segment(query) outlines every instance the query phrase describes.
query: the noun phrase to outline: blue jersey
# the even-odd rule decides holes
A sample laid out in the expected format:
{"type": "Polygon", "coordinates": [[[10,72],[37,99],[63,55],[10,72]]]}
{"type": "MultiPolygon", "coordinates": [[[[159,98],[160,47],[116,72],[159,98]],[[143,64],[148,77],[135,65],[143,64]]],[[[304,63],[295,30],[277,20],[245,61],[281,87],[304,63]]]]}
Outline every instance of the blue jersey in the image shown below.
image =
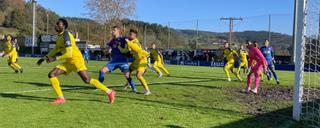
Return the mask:
{"type": "Polygon", "coordinates": [[[260,49],[266,60],[267,60],[268,64],[272,64],[273,63],[274,53],[273,55],[273,50],[272,46],[267,46],[269,47],[264,46],[263,45],[260,49]]]}
{"type": "Polygon", "coordinates": [[[127,57],[124,53],[123,55],[118,48],[118,46],[126,43],[125,38],[121,37],[117,37],[119,38],[115,38],[110,41],[107,45],[112,49],[111,54],[111,62],[115,62],[120,63],[118,62],[123,63],[121,62],[126,63],[129,61],[127,61],[127,57]]]}

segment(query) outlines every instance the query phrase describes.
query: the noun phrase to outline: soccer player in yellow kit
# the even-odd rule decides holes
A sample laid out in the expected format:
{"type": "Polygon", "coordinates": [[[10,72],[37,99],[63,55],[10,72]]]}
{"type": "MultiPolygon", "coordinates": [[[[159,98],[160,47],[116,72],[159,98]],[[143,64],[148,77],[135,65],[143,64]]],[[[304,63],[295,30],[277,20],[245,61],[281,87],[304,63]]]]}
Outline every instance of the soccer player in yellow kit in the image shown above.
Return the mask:
{"type": "MultiPolygon", "coordinates": [[[[224,48],[223,55],[226,60],[226,63],[224,67],[224,71],[227,77],[227,80],[230,81],[231,81],[230,75],[229,71],[233,72],[233,68],[234,68],[235,61],[238,57],[238,55],[236,51],[231,49],[229,46],[229,43],[227,42],[224,43],[224,48]]],[[[240,78],[235,74],[238,79],[241,80],[241,78],[240,78]]]]}
{"type": "Polygon", "coordinates": [[[120,46],[118,46],[119,50],[123,53],[126,53],[130,51],[132,52],[134,59],[129,68],[130,72],[131,75],[133,71],[137,71],[136,76],[144,88],[145,90],[145,95],[150,95],[151,93],[146,80],[144,79],[143,75],[146,69],[147,63],[147,58],[149,55],[149,53],[147,51],[143,50],[139,41],[137,38],[137,31],[132,29],[131,28],[129,35],[129,39],[126,39],[127,44],[126,47],[120,46]]]}
{"type": "Polygon", "coordinates": [[[248,53],[245,49],[244,45],[242,44],[241,43],[240,48],[238,52],[240,61],[240,63],[237,70],[237,75],[240,79],[240,71],[243,66],[244,68],[245,74],[246,74],[248,67],[248,62],[247,57],[248,53]]]}
{"type": "Polygon", "coordinates": [[[48,76],[50,79],[50,81],[54,90],[58,97],[58,98],[51,102],[53,104],[58,104],[66,102],[60,86],[60,84],[57,78],[59,76],[62,74],[66,75],[72,72],[77,72],[78,74],[82,79],[85,83],[92,85],[106,93],[108,96],[110,104],[111,103],[113,103],[115,99],[115,91],[109,89],[104,85],[97,80],[95,79],[90,78],[81,52],[77,46],[74,38],[72,34],[66,30],[68,27],[68,22],[64,19],[59,19],[56,24],[55,29],[57,31],[58,35],[56,41],[56,43],[55,48],[50,51],[45,57],[38,60],[37,65],[41,65],[43,61],[50,63],[57,60],[64,60],[66,61],[58,65],[52,70],[49,72],[48,76]]]}
{"type": "Polygon", "coordinates": [[[16,45],[14,41],[13,42],[12,37],[10,34],[5,37],[6,41],[5,42],[5,46],[4,55],[3,53],[2,57],[7,56],[8,56],[8,61],[7,59],[8,64],[16,73],[20,72],[21,73],[23,72],[23,68],[18,64],[17,63],[18,53],[16,49],[16,45]]]}
{"type": "Polygon", "coordinates": [[[162,77],[163,73],[162,74],[161,70],[165,72],[167,76],[168,75],[169,76],[170,74],[166,68],[165,69],[164,64],[163,57],[161,53],[157,48],[156,50],[156,46],[155,43],[152,43],[150,51],[150,55],[154,60],[153,67],[156,71],[158,75],[158,77],[162,77]]]}

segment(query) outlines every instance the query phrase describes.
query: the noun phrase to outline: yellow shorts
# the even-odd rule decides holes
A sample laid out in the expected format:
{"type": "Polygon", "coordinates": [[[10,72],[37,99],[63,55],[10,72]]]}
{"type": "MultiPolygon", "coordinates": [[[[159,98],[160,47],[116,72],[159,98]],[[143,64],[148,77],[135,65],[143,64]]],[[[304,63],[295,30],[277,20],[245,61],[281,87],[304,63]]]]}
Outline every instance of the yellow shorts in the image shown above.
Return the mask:
{"type": "Polygon", "coordinates": [[[147,60],[145,59],[141,59],[143,60],[136,60],[131,64],[129,68],[130,70],[130,72],[137,70],[139,72],[144,72],[146,69],[147,64],[147,60]]]}
{"type": "Polygon", "coordinates": [[[60,69],[66,72],[66,75],[72,72],[77,72],[85,70],[87,70],[87,68],[84,62],[85,61],[79,61],[79,62],[72,64],[74,63],[66,62],[62,63],[56,66],[56,68],[60,69]]]}
{"type": "Polygon", "coordinates": [[[228,69],[232,69],[234,66],[234,62],[235,64],[234,60],[231,60],[227,61],[224,67],[224,68],[228,69]]]}
{"type": "Polygon", "coordinates": [[[238,65],[241,67],[248,67],[248,62],[246,61],[240,61],[242,62],[238,65]]]}
{"type": "Polygon", "coordinates": [[[8,61],[7,59],[8,63],[15,63],[17,61],[18,55],[17,53],[12,53],[12,54],[8,56],[8,61]]]}

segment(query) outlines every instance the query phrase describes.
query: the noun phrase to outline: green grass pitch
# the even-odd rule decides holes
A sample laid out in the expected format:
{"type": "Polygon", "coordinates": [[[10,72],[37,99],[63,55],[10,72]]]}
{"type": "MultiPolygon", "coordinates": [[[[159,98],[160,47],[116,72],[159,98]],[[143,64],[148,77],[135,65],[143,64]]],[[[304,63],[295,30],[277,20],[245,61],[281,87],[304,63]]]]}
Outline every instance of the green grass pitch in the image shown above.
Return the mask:
{"type": "MultiPolygon", "coordinates": [[[[257,95],[250,94],[246,94],[240,90],[245,88],[245,82],[236,81],[234,76],[232,82],[226,82],[222,68],[186,66],[179,66],[167,65],[168,70],[171,72],[172,76],[168,77],[157,78],[156,74],[149,70],[145,75],[153,94],[147,97],[142,94],[134,94],[122,90],[126,80],[118,70],[111,74],[106,74],[106,80],[104,84],[108,85],[117,91],[116,101],[113,105],[108,104],[106,95],[101,92],[97,92],[89,85],[84,84],[76,73],[59,77],[67,103],[59,105],[53,105],[49,103],[56,97],[51,88],[47,74],[58,62],[51,64],[36,65],[37,58],[20,58],[19,62],[24,68],[24,74],[16,74],[7,66],[5,58],[0,58],[0,128],[68,128],[106,128],[133,127],[137,128],[152,127],[176,128],[185,127],[198,128],[207,127],[222,128],[226,127],[247,128],[254,127],[258,128],[283,127],[298,127],[295,122],[291,120],[292,95],[292,91],[294,76],[294,72],[280,71],[281,85],[277,86],[274,81],[262,82],[261,87],[261,94],[257,95]]],[[[98,78],[98,71],[106,62],[89,61],[88,67],[91,77],[98,78]]],[[[138,85],[138,91],[143,92],[143,88],[138,85]]],[[[139,83],[135,78],[135,83],[139,83]]]]}

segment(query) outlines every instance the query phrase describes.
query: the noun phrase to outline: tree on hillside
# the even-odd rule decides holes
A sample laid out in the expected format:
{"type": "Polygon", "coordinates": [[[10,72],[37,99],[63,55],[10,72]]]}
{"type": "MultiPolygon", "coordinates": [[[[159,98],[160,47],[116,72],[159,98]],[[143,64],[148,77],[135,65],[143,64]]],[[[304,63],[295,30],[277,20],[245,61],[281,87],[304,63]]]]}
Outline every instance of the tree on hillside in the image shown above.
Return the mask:
{"type": "Polygon", "coordinates": [[[136,4],[136,0],[86,0],[85,3],[85,8],[87,8],[89,12],[88,11],[89,16],[90,16],[98,22],[103,24],[108,23],[111,21],[118,20],[120,20],[129,16],[132,16],[135,12],[136,4]]]}
{"type": "Polygon", "coordinates": [[[6,10],[9,5],[8,1],[6,0],[0,0],[0,11],[2,11],[2,12],[6,10]]]}
{"type": "Polygon", "coordinates": [[[107,40],[107,31],[110,30],[106,27],[109,26],[110,29],[110,27],[115,25],[119,25],[121,24],[121,20],[130,16],[134,15],[136,7],[136,0],[87,0],[85,1],[85,5],[84,7],[88,9],[88,15],[90,16],[96,21],[104,25],[105,31],[103,35],[104,35],[104,39],[107,40]]]}

